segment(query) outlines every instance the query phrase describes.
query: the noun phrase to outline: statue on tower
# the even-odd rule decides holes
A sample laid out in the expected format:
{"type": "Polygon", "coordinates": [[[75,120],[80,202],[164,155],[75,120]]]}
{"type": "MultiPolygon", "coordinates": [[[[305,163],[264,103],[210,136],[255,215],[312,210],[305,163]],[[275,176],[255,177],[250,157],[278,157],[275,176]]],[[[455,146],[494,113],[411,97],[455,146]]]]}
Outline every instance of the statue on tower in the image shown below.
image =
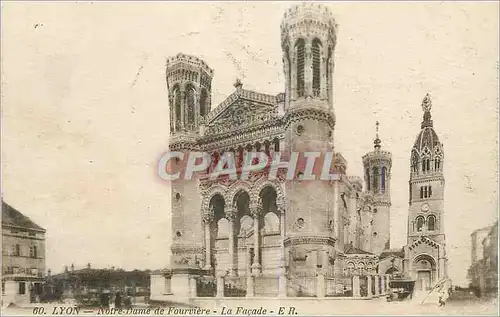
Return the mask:
{"type": "Polygon", "coordinates": [[[428,93],[427,93],[422,102],[422,108],[424,112],[430,112],[430,111],[432,107],[432,103],[430,98],[430,94],[428,93]]]}

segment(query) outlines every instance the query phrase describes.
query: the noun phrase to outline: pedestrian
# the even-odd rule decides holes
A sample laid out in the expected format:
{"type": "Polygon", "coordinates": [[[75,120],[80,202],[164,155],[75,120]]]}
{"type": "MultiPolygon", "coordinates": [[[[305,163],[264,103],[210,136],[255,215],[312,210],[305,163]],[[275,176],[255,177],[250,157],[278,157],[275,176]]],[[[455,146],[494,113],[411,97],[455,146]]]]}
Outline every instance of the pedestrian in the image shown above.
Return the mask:
{"type": "Polygon", "coordinates": [[[115,298],[115,308],[120,309],[122,305],[121,304],[121,296],[120,292],[117,292],[115,298]]]}

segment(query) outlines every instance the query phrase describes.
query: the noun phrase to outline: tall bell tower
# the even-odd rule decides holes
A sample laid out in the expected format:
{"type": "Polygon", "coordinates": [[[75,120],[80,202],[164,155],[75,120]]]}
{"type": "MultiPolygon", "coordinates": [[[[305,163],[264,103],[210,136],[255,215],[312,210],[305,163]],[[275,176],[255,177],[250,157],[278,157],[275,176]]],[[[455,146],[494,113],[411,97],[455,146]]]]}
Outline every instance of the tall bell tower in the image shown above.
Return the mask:
{"type": "MultiPolygon", "coordinates": [[[[211,84],[213,76],[213,70],[202,60],[194,56],[180,53],[167,59],[166,66],[166,79],[169,96],[170,120],[170,129],[169,150],[186,153],[198,150],[197,138],[200,134],[205,117],[210,110],[211,98],[211,84]]],[[[170,268],[201,268],[205,267],[203,247],[204,235],[201,213],[201,200],[196,179],[188,180],[181,179],[171,182],[172,249],[170,268]]],[[[179,167],[183,166],[182,160],[170,160],[169,164],[179,167]]]]}
{"type": "MultiPolygon", "coordinates": [[[[309,152],[333,152],[333,138],[335,123],[332,94],[333,55],[336,43],[336,23],[330,11],[321,4],[304,3],[295,6],[286,12],[281,25],[281,42],[283,53],[286,98],[284,119],[285,131],[285,151],[302,153],[309,152]]],[[[328,271],[331,263],[327,260],[335,255],[335,242],[340,239],[339,194],[337,181],[314,180],[300,181],[301,176],[306,176],[304,166],[296,168],[297,179],[286,183],[286,205],[285,218],[287,235],[285,243],[290,255],[290,272],[292,276],[299,275],[315,274],[318,267],[323,271],[328,271]]]]}
{"type": "Polygon", "coordinates": [[[365,173],[365,188],[368,193],[372,194],[373,198],[373,204],[371,224],[371,237],[369,237],[371,244],[371,252],[378,255],[385,249],[390,249],[390,210],[391,204],[390,189],[390,185],[392,161],[392,157],[391,153],[381,149],[381,141],[379,137],[379,123],[377,120],[376,125],[376,137],[374,141],[374,151],[370,152],[363,156],[363,162],[365,173]]]}
{"type": "Polygon", "coordinates": [[[444,194],[445,180],[443,171],[444,159],[443,145],[439,140],[438,136],[434,129],[433,121],[431,115],[432,102],[429,93],[422,100],[423,118],[420,129],[411,151],[410,164],[409,197],[409,205],[407,239],[407,244],[405,248],[405,257],[404,261],[405,273],[416,280],[416,289],[425,291],[431,287],[440,279],[447,277],[447,268],[446,243],[444,231],[444,194]]]}

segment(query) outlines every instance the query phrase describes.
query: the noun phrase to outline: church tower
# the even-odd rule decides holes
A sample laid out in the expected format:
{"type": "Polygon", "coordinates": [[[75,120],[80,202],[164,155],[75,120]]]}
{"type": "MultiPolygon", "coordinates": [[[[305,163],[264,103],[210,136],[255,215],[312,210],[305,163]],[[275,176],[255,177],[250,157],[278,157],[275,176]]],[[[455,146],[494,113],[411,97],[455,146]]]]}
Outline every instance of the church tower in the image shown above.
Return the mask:
{"type": "Polygon", "coordinates": [[[405,252],[405,270],[413,278],[417,280],[417,289],[425,290],[432,286],[439,279],[446,277],[446,260],[444,225],[444,191],[445,181],[443,172],[444,160],[443,145],[439,140],[438,136],[434,129],[431,113],[432,103],[428,93],[423,100],[422,107],[424,113],[420,131],[411,150],[410,165],[409,196],[409,206],[407,244],[405,252]]]}
{"type": "MultiPolygon", "coordinates": [[[[167,59],[166,66],[166,79],[169,96],[170,122],[170,134],[169,150],[185,153],[198,150],[197,138],[203,128],[204,119],[210,110],[211,98],[211,84],[213,76],[213,70],[202,60],[196,57],[180,53],[175,56],[167,59]]],[[[200,219],[201,198],[198,192],[197,179],[188,180],[180,179],[171,182],[172,245],[171,268],[185,267],[196,268],[201,268],[205,267],[203,249],[204,234],[202,219],[200,219]]],[[[169,164],[175,168],[183,166],[182,160],[170,160],[169,164]]]]}
{"type": "MultiPolygon", "coordinates": [[[[336,23],[330,11],[321,4],[304,3],[295,6],[286,12],[281,25],[281,38],[286,88],[286,95],[284,120],[285,138],[284,150],[300,153],[299,158],[306,152],[332,152],[335,121],[332,93],[333,55],[336,43],[336,23]]],[[[286,204],[285,219],[287,236],[284,242],[291,256],[290,269],[291,275],[316,274],[317,267],[327,271],[330,264],[328,258],[334,256],[336,241],[341,239],[339,210],[340,198],[338,181],[316,180],[300,181],[301,176],[305,176],[305,167],[298,166],[296,172],[297,179],[285,182],[286,196],[286,204]]]]}
{"type": "Polygon", "coordinates": [[[371,240],[369,252],[379,255],[385,249],[390,249],[390,209],[391,205],[390,188],[390,184],[392,161],[391,153],[381,149],[381,141],[379,137],[379,123],[377,120],[376,125],[376,137],[374,141],[374,151],[370,152],[363,156],[363,163],[365,174],[365,188],[368,193],[372,195],[373,199],[373,204],[371,224],[371,237],[367,237],[371,240]]]}

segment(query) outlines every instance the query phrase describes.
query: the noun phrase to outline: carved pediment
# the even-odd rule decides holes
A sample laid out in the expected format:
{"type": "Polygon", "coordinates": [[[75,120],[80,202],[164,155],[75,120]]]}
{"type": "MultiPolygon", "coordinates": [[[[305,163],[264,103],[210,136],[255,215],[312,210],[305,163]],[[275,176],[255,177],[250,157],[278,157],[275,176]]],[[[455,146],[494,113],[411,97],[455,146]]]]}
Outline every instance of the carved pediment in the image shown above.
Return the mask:
{"type": "Polygon", "coordinates": [[[252,101],[239,98],[234,101],[208,124],[208,134],[217,134],[237,129],[248,126],[257,125],[264,122],[272,120],[276,117],[276,106],[271,104],[258,102],[259,101],[252,101]]]}

